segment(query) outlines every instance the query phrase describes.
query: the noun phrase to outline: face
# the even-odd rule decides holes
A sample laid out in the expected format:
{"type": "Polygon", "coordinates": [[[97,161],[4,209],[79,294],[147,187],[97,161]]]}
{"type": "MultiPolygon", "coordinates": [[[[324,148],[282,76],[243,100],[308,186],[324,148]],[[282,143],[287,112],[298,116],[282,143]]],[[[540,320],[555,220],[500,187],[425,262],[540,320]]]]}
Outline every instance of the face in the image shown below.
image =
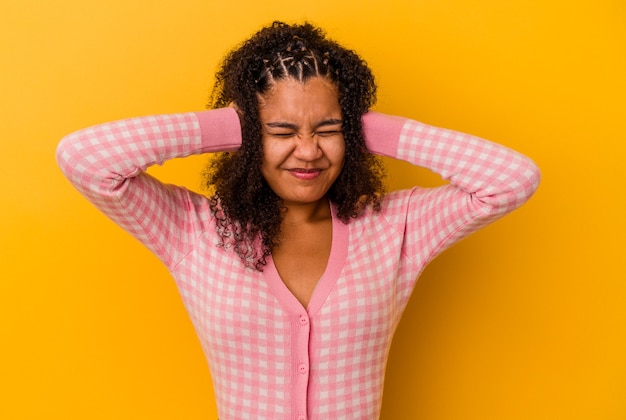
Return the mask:
{"type": "Polygon", "coordinates": [[[290,78],[280,81],[266,94],[259,97],[259,113],[262,126],[263,160],[261,169],[264,177],[272,189],[283,201],[286,206],[318,203],[325,198],[327,192],[340,173],[343,166],[345,153],[345,144],[342,132],[342,115],[336,87],[326,79],[321,77],[314,77],[303,83],[290,78]]]}

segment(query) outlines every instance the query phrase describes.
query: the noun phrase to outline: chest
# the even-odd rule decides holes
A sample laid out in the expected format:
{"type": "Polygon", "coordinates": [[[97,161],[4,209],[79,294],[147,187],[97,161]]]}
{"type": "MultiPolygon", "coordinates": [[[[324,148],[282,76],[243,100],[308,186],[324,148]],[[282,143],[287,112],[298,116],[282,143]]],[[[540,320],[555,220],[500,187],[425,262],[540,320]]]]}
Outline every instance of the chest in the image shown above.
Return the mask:
{"type": "Polygon", "coordinates": [[[277,271],[283,283],[305,308],[308,304],[317,284],[324,273],[328,264],[332,246],[332,227],[330,222],[320,224],[314,227],[304,226],[289,230],[284,233],[280,246],[273,250],[272,257],[277,271]]]}
{"type": "MultiPolygon", "coordinates": [[[[209,240],[186,258],[173,273],[188,311],[204,346],[210,353],[231,356],[243,348],[261,351],[266,359],[268,354],[283,354],[275,363],[285,363],[286,350],[295,339],[292,335],[301,329],[302,318],[311,316],[311,339],[324,349],[324,343],[335,347],[339,339],[346,340],[342,345],[354,349],[354,337],[362,337],[364,345],[379,344],[390,334],[400,313],[397,300],[405,287],[398,283],[398,254],[390,242],[391,237],[380,231],[372,236],[356,234],[350,243],[347,225],[339,224],[333,227],[334,240],[327,259],[316,258],[313,254],[328,254],[328,246],[319,247],[322,240],[305,241],[283,249],[284,264],[277,263],[273,254],[262,272],[246,268],[233,255],[232,250],[216,247],[214,241],[209,240]],[[297,251],[294,259],[286,250],[297,251]],[[277,268],[282,270],[282,278],[277,268]]],[[[335,351],[328,347],[329,354],[335,351]]]]}

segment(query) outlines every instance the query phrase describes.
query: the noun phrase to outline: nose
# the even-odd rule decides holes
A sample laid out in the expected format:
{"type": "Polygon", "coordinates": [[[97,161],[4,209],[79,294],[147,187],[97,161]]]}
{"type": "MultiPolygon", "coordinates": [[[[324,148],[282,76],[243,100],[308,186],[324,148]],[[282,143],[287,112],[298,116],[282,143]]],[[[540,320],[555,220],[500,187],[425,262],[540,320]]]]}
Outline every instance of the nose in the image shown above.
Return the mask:
{"type": "Polygon", "coordinates": [[[314,135],[309,135],[305,135],[297,136],[295,146],[293,153],[294,157],[295,157],[303,161],[313,161],[320,158],[323,154],[322,150],[320,149],[317,137],[314,135]]]}

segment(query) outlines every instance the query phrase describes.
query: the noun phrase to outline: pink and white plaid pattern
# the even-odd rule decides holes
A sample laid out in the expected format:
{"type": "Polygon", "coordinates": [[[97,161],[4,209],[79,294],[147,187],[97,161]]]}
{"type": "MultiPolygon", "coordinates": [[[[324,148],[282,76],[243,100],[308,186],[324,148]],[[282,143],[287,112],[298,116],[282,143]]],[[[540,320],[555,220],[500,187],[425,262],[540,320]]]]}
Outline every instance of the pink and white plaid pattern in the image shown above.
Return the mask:
{"type": "Polygon", "coordinates": [[[382,213],[369,212],[346,226],[333,216],[333,244],[326,272],[320,279],[307,309],[302,306],[281,281],[271,259],[262,273],[245,267],[231,250],[217,247],[216,229],[206,198],[179,187],[163,184],[143,172],[145,168],[171,158],[221,150],[235,150],[241,142],[238,118],[232,108],[198,113],[139,118],[101,125],[70,135],[59,144],[57,159],[68,179],[103,212],[147,246],[168,266],[177,284],[208,359],[215,388],[220,419],[377,419],[380,413],[385,368],[392,337],[419,274],[440,251],[527,201],[538,185],[539,172],[531,160],[504,147],[474,137],[400,118],[371,112],[363,118],[368,147],[375,153],[396,157],[432,169],[451,182],[435,189],[416,188],[387,194],[382,213]]]}

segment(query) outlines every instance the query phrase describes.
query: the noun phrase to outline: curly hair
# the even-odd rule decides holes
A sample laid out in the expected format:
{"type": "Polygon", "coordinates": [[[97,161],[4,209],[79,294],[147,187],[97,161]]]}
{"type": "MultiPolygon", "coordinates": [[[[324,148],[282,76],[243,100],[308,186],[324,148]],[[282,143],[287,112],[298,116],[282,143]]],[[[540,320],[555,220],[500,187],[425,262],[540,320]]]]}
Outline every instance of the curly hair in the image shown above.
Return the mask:
{"type": "Polygon", "coordinates": [[[233,248],[246,265],[262,271],[266,258],[280,242],[281,224],[285,209],[280,198],[270,188],[261,173],[263,153],[261,125],[259,117],[258,95],[264,95],[280,80],[291,78],[303,83],[313,77],[324,77],[336,85],[343,119],[342,131],[346,147],[344,167],[326,195],[336,207],[338,218],[345,223],[359,216],[368,206],[379,212],[384,191],[384,169],[379,159],[367,150],[362,129],[361,118],[376,101],[376,88],[374,77],[364,60],[352,51],[327,38],[323,30],[308,23],[292,25],[277,21],[259,31],[237,48],[227,54],[217,72],[208,108],[221,108],[235,103],[239,114],[242,132],[242,145],[236,152],[218,154],[209,164],[204,173],[206,187],[214,191],[210,207],[216,218],[218,233],[221,239],[220,246],[233,248]]]}

